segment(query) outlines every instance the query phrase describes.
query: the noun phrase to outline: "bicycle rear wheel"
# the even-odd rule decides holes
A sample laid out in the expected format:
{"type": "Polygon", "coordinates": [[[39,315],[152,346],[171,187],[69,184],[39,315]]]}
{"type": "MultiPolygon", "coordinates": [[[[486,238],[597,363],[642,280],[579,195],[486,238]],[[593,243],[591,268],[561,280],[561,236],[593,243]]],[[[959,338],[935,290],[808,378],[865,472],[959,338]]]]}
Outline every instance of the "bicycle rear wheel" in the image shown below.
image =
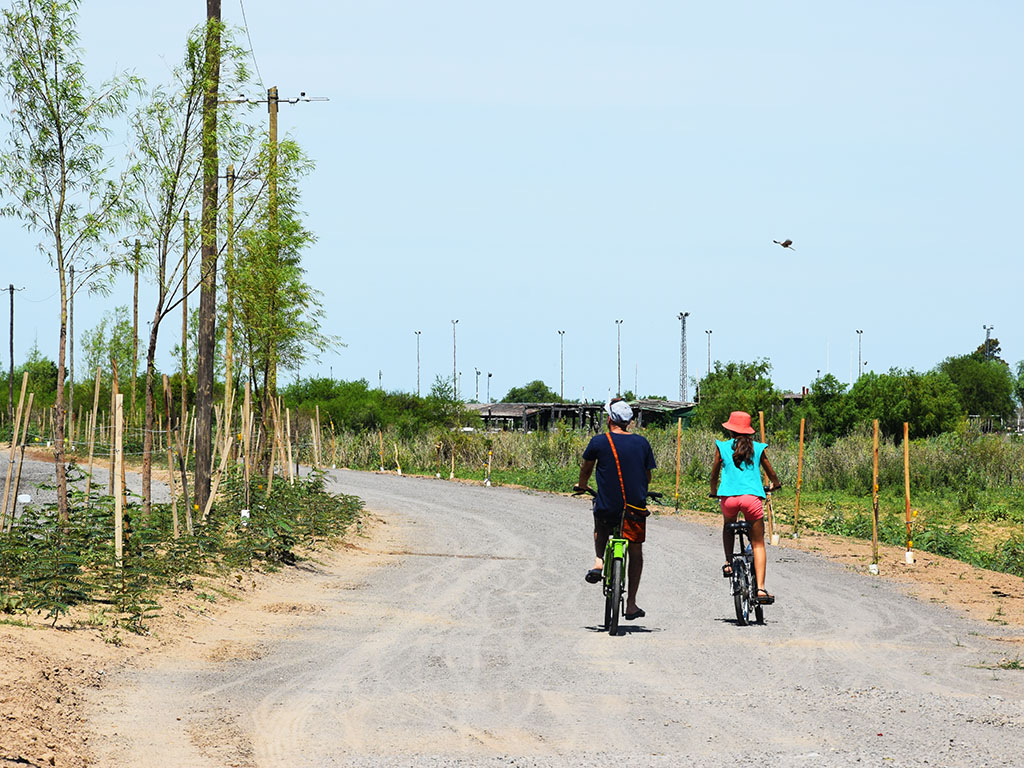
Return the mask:
{"type": "Polygon", "coordinates": [[[606,606],[606,612],[608,619],[606,624],[609,634],[614,636],[618,634],[619,620],[622,602],[623,580],[623,561],[620,557],[612,561],[611,584],[606,606]]]}
{"type": "Polygon", "coordinates": [[[734,557],[731,565],[733,573],[732,581],[734,602],[737,620],[740,625],[747,625],[751,608],[750,589],[750,576],[745,561],[740,557],[734,557]]]}

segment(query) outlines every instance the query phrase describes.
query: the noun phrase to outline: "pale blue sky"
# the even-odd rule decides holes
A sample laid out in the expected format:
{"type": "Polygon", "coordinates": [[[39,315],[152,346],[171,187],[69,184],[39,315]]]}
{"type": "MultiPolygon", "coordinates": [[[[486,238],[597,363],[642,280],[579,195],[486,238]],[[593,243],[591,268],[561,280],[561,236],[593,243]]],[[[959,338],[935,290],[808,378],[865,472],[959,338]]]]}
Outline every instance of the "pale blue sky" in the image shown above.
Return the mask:
{"type": "MultiPolygon", "coordinates": [[[[416,330],[422,330],[422,388],[452,371],[452,319],[457,318],[462,395],[474,395],[474,367],[493,374],[492,397],[536,377],[559,389],[559,329],[565,330],[565,396],[601,397],[616,386],[616,319],[622,319],[622,388],[678,396],[679,311],[689,311],[689,375],[707,370],[707,329],[712,329],[712,359],[770,358],[777,386],[796,389],[828,370],[847,382],[856,363],[856,328],[864,329],[863,357],[874,371],[898,366],[928,369],[948,355],[970,352],[984,340],[983,324],[992,324],[1010,363],[1024,358],[1015,298],[1023,273],[1018,242],[1024,166],[1021,154],[1024,8],[1017,2],[703,3],[517,2],[244,2],[263,85],[330,98],[330,102],[281,106],[280,123],[319,164],[304,188],[307,222],[320,238],[305,257],[310,282],[324,292],[328,330],[350,344],[302,371],[383,382],[386,389],[416,390],[416,330]],[[797,251],[784,251],[771,242],[789,237],[797,251]]],[[[151,81],[165,79],[188,29],[203,18],[205,2],[146,3],[86,0],[80,23],[91,78],[99,82],[118,68],[132,68],[151,81]]],[[[55,280],[15,221],[0,221],[6,245],[0,282],[28,286],[17,298],[16,359],[37,339],[45,354],[56,354],[55,280]]],[[[131,304],[131,285],[126,281],[112,299],[77,306],[78,331],[91,327],[112,304],[131,304]]],[[[222,0],[225,20],[241,25],[239,0],[222,0]]],[[[164,364],[175,334],[169,326],[162,343],[164,364]]]]}

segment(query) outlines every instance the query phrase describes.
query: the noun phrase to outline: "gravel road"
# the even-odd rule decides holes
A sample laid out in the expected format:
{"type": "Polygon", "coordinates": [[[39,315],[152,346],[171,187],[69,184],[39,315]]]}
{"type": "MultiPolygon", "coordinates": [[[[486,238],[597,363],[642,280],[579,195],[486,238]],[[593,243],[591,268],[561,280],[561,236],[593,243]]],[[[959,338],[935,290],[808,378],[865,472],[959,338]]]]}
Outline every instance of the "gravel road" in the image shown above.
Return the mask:
{"type": "Polygon", "coordinates": [[[334,489],[359,495],[388,524],[358,551],[293,575],[289,598],[316,608],[284,617],[270,610],[253,636],[234,638],[259,650],[246,657],[167,660],[114,674],[92,716],[100,765],[173,766],[595,766],[1020,766],[1024,732],[1024,672],[995,666],[1021,649],[1019,632],[966,620],[941,606],[914,601],[893,586],[791,549],[770,549],[768,583],[779,601],[766,609],[765,626],[737,626],[715,530],[670,517],[651,518],[639,603],[648,613],[615,638],[599,630],[601,589],[582,581],[592,555],[589,503],[581,499],[407,477],[340,471],[330,473],[334,489]]]}

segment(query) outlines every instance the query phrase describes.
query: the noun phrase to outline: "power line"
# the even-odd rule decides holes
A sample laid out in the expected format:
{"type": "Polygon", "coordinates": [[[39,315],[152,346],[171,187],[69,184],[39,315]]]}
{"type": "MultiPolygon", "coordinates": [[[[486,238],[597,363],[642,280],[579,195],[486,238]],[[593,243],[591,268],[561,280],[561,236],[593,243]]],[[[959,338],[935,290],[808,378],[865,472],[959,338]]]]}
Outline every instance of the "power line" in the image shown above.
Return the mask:
{"type": "Polygon", "coordinates": [[[239,0],[243,20],[243,24],[249,44],[251,58],[252,58],[260,86],[265,88],[257,61],[255,55],[254,47],[252,42],[244,6],[243,0],[239,0]]]}

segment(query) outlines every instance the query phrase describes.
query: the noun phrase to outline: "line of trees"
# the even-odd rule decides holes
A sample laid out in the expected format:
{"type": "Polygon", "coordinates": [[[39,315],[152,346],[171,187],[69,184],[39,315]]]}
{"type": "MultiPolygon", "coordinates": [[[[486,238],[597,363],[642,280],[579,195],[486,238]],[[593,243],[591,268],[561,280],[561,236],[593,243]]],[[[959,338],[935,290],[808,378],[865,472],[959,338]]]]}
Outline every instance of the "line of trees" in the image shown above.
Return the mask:
{"type": "MultiPolygon", "coordinates": [[[[68,516],[64,442],[67,419],[67,340],[72,291],[108,295],[119,275],[129,274],[150,284],[155,292],[148,330],[139,362],[138,288],[135,293],[127,342],[128,310],[121,307],[83,338],[89,367],[119,366],[122,382],[131,376],[134,415],[135,378],[143,373],[141,422],[145,424],[143,507],[149,513],[152,440],[156,413],[164,409],[156,359],[163,322],[180,311],[183,319],[178,377],[181,414],[194,401],[197,430],[196,500],[202,504],[209,489],[211,428],[215,373],[229,381],[244,375],[266,405],[276,397],[277,369],[295,367],[308,355],[337,341],[319,331],[322,312],[318,294],[305,283],[299,255],[313,239],[299,217],[300,182],[313,165],[293,140],[269,143],[251,105],[224,105],[221,93],[237,94],[253,87],[245,64],[246,54],[220,22],[219,0],[208,0],[206,22],[197,26],[184,42],[184,56],[167,83],[151,86],[125,71],[97,87],[87,78],[77,35],[79,0],[13,0],[0,19],[0,73],[10,106],[6,142],[0,149],[0,211],[39,235],[39,253],[55,272],[59,289],[58,346],[52,377],[59,515],[68,516]],[[111,158],[104,143],[115,125],[129,128],[131,148],[126,157],[111,158]],[[228,162],[227,195],[219,196],[220,162],[228,162]],[[215,368],[220,338],[227,369],[215,368]]],[[[48,378],[32,376],[33,386],[44,390],[51,375],[38,355],[26,362],[48,378]]]]}

